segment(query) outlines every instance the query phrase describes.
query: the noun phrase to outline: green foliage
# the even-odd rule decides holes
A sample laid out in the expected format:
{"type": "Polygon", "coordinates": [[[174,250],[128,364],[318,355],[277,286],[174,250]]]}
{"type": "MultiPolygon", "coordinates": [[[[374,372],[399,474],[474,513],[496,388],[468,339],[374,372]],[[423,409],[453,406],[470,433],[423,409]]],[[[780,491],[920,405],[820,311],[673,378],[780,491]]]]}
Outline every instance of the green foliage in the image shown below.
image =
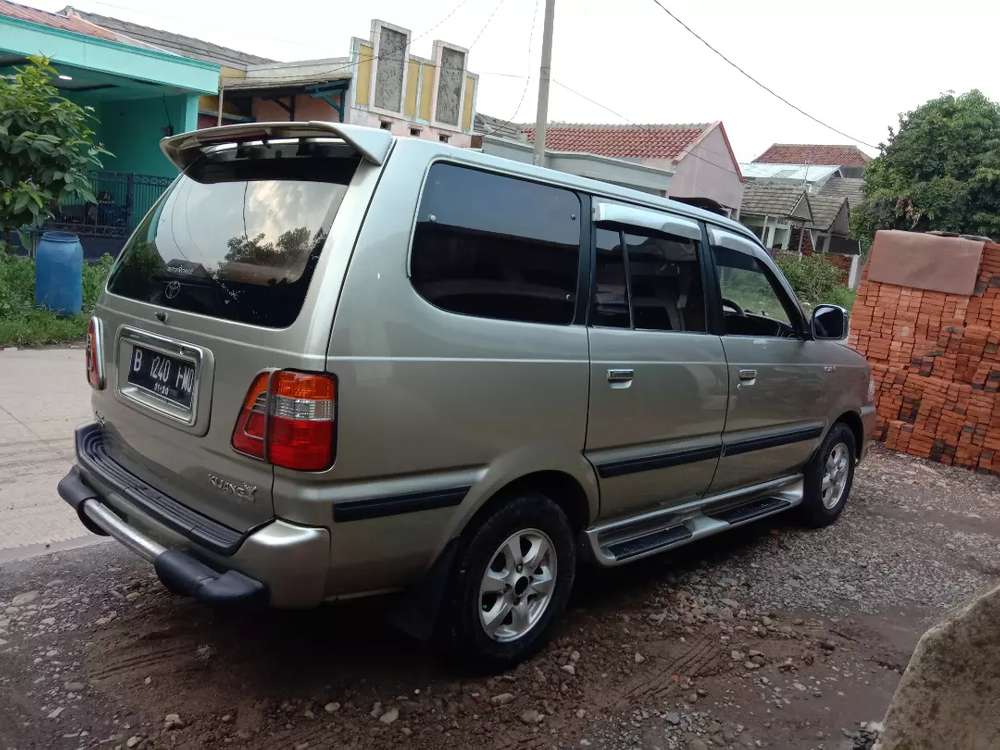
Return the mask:
{"type": "Polygon", "coordinates": [[[801,256],[791,253],[781,253],[775,258],[776,262],[793,288],[800,301],[810,308],[822,303],[835,304],[850,309],[854,298],[854,293],[843,284],[841,270],[832,265],[820,254],[801,256]]]}
{"type": "MultiPolygon", "coordinates": [[[[0,191],[0,248],[7,231],[20,231],[38,226],[52,215],[53,208],[61,201],[73,199],[95,202],[86,172],[102,167],[100,157],[110,153],[95,141],[95,134],[90,125],[94,118],[92,108],[79,105],[62,96],[51,80],[58,73],[44,57],[32,57],[27,65],[15,69],[13,74],[0,76],[0,191]]],[[[22,234],[22,244],[28,245],[26,235],[22,234]]]]}
{"type": "Polygon", "coordinates": [[[870,238],[877,229],[901,229],[915,231],[937,230],[991,236],[1000,236],[1000,104],[990,100],[977,89],[958,96],[950,94],[931,100],[900,118],[897,131],[890,128],[888,142],[881,145],[881,154],[867,166],[865,178],[866,203],[853,212],[852,228],[858,235],[870,238]]]}
{"type": "Polygon", "coordinates": [[[26,346],[72,342],[81,340],[85,334],[88,319],[95,306],[114,261],[110,255],[105,255],[96,263],[85,263],[83,270],[83,313],[75,316],[59,316],[50,311],[34,307],[35,262],[30,259],[0,253],[0,346],[26,346]]]}

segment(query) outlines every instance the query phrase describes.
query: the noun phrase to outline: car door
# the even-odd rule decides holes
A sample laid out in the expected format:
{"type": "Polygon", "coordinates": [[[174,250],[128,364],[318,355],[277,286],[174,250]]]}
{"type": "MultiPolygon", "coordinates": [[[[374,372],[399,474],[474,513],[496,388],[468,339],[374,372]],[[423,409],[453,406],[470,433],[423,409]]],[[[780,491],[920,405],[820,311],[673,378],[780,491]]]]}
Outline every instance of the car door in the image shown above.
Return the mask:
{"type": "Polygon", "coordinates": [[[650,209],[595,201],[593,293],[588,327],[591,363],[590,398],[586,453],[599,475],[602,518],[618,517],[703,494],[711,482],[720,454],[728,384],[720,337],[708,333],[705,291],[710,275],[699,222],[650,209]]]}
{"type": "Polygon", "coordinates": [[[729,397],[722,455],[711,490],[723,491],[780,477],[797,472],[817,446],[825,426],[824,391],[824,367],[818,343],[807,338],[802,313],[772,261],[756,243],[733,232],[713,227],[709,232],[718,282],[723,344],[728,365],[729,397]]]}

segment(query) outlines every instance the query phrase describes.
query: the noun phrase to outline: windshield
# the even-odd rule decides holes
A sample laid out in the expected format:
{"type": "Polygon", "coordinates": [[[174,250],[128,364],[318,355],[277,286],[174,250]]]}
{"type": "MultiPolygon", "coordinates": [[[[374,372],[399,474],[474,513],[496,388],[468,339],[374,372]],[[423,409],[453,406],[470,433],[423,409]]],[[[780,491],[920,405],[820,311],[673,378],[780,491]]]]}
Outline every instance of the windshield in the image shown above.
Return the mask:
{"type": "Polygon", "coordinates": [[[294,142],[276,145],[256,144],[219,150],[205,155],[180,176],[140,225],[125,248],[109,283],[110,292],[165,307],[268,327],[288,327],[301,309],[314,267],[358,161],[333,145],[325,148],[294,142]]]}

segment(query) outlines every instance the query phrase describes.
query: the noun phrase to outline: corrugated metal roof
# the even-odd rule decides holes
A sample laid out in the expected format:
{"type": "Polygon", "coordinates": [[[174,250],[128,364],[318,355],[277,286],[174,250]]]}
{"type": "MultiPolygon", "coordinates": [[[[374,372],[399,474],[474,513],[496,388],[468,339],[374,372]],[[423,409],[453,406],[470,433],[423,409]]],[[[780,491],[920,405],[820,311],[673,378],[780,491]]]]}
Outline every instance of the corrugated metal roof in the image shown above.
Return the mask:
{"type": "Polygon", "coordinates": [[[742,162],[740,166],[743,175],[749,179],[774,179],[815,182],[821,181],[830,177],[840,169],[839,165],[776,164],[772,163],[742,162]]]}

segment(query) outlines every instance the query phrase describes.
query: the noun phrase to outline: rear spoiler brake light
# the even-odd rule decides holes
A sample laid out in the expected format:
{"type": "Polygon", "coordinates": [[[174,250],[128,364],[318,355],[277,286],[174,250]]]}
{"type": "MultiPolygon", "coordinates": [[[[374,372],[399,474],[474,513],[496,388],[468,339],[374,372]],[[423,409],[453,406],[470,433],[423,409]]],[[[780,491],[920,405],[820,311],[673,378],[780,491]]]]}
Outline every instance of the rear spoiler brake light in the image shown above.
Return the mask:
{"type": "Polygon", "coordinates": [[[163,138],[160,143],[161,151],[181,172],[196,161],[206,147],[223,144],[268,140],[314,138],[337,138],[349,145],[365,160],[374,165],[381,165],[387,156],[393,139],[390,133],[384,130],[353,125],[315,121],[307,122],[248,123],[208,128],[163,138]]]}

